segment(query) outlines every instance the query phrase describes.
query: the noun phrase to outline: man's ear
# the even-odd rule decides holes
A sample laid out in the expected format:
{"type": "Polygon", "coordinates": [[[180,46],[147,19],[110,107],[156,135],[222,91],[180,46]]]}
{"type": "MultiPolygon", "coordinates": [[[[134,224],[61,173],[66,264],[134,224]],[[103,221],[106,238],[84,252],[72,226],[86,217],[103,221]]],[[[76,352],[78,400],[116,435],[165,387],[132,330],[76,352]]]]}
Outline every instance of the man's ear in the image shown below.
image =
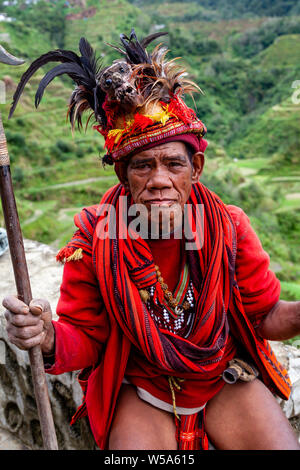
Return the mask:
{"type": "Polygon", "coordinates": [[[129,189],[129,187],[127,175],[127,164],[124,163],[126,162],[117,162],[115,165],[115,171],[121,184],[126,188],[124,189],[129,189]]]}
{"type": "Polygon", "coordinates": [[[202,152],[198,152],[194,154],[192,160],[192,168],[193,166],[192,175],[192,182],[193,184],[198,182],[203,170],[205,161],[204,153],[202,152]]]}

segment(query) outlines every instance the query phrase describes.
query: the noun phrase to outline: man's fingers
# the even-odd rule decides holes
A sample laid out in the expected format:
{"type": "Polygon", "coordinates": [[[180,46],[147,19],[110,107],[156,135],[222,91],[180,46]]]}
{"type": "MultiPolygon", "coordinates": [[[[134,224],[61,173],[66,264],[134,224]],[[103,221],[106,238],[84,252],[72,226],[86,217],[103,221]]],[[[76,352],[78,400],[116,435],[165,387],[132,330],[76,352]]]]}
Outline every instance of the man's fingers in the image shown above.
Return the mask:
{"type": "MultiPolygon", "coordinates": [[[[23,350],[28,350],[43,343],[48,333],[51,340],[53,334],[51,327],[53,328],[51,322],[52,317],[50,303],[45,299],[33,299],[28,306],[17,298],[17,296],[7,296],[3,301],[3,306],[7,309],[5,312],[5,317],[7,321],[6,329],[9,341],[14,344],[19,348],[23,350]]],[[[52,342],[50,350],[52,347],[52,342]]]]}
{"type": "Polygon", "coordinates": [[[43,341],[45,337],[45,332],[41,332],[41,333],[31,338],[25,339],[17,338],[13,336],[11,336],[8,332],[8,337],[10,342],[14,344],[20,349],[24,350],[28,350],[34,347],[35,346],[40,345],[43,341]]]}
{"type": "Polygon", "coordinates": [[[34,299],[30,302],[29,307],[16,296],[11,295],[4,298],[2,304],[6,309],[16,315],[26,315],[30,312],[34,315],[40,315],[44,313],[51,313],[51,307],[49,302],[45,299],[34,299]]]}
{"type": "Polygon", "coordinates": [[[14,313],[15,314],[25,315],[29,313],[29,308],[23,301],[19,300],[17,296],[11,295],[4,298],[2,304],[6,309],[14,313]]]}
{"type": "Polygon", "coordinates": [[[7,310],[3,313],[8,323],[13,325],[17,327],[32,326],[37,325],[40,320],[39,317],[32,315],[21,315],[10,312],[12,311],[7,310]]]}
{"type": "Polygon", "coordinates": [[[41,319],[37,325],[31,326],[21,327],[17,327],[13,325],[9,325],[7,329],[8,334],[12,337],[20,339],[27,339],[32,338],[38,335],[43,331],[43,327],[44,323],[41,319]]]}

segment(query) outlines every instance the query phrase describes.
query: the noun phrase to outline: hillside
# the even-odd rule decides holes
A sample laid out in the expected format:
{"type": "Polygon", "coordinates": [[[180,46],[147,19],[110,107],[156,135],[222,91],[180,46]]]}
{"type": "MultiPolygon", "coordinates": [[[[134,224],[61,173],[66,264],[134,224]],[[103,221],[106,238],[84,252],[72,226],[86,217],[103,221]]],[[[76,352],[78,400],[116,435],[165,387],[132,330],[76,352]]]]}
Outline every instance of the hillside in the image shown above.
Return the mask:
{"type": "Polygon", "coordinates": [[[83,0],[47,2],[42,0],[35,4],[23,3],[19,0],[16,4],[2,5],[1,10],[14,21],[0,21],[0,43],[12,53],[26,59],[26,65],[16,68],[1,65],[0,77],[6,84],[6,104],[0,105],[6,131],[20,216],[24,235],[28,238],[51,244],[57,250],[70,238],[74,230],[73,215],[84,206],[98,202],[106,189],[117,181],[111,168],[102,168],[100,158],[104,153],[102,137],[90,127],[84,132],[72,134],[66,121],[67,104],[74,84],[67,78],[55,79],[49,86],[37,111],[34,107],[34,93],[43,74],[40,70],[27,86],[13,118],[8,122],[7,117],[13,93],[21,75],[32,60],[48,50],[60,47],[77,51],[80,37],[85,35],[106,65],[119,56],[106,42],[118,44],[120,32],[129,33],[133,25],[140,37],[158,30],[166,30],[170,33],[164,40],[170,49],[169,57],[180,57],[191,76],[204,91],[204,95],[195,96],[198,116],[207,124],[209,145],[203,182],[221,196],[226,203],[235,203],[246,211],[271,257],[272,266],[282,281],[284,297],[292,299],[300,298],[300,255],[297,245],[300,233],[299,126],[300,106],[292,102],[293,84],[300,79],[300,18],[299,1],[248,2],[220,0],[184,2],[107,0],[83,0]]]}
{"type": "MultiPolygon", "coordinates": [[[[267,16],[273,17],[277,17],[300,14],[300,4],[299,0],[249,0],[245,1],[237,0],[183,0],[180,2],[181,8],[181,16],[189,20],[193,15],[197,15],[208,21],[213,21],[221,19],[230,19],[235,18],[267,16]]],[[[144,8],[148,7],[156,9],[158,15],[168,9],[169,13],[174,11],[175,5],[179,5],[178,0],[168,0],[166,3],[159,0],[132,0],[129,2],[144,8]]]]}

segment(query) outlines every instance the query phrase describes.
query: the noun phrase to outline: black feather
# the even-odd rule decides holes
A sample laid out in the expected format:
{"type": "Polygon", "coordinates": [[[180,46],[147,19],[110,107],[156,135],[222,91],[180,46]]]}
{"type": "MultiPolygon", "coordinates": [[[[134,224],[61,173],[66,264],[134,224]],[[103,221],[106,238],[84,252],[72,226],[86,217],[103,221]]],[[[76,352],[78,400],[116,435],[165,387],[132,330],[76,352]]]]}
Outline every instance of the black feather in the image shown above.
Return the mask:
{"type": "Polygon", "coordinates": [[[125,54],[128,63],[138,65],[136,64],[146,63],[151,64],[151,55],[146,51],[146,47],[153,41],[159,37],[169,34],[166,32],[160,32],[152,34],[146,37],[140,41],[138,40],[134,29],[132,29],[129,39],[125,34],[121,34],[120,37],[121,42],[125,48],[125,52],[120,49],[112,46],[120,52],[125,54]]]}
{"type": "MultiPolygon", "coordinates": [[[[80,92],[77,87],[76,87],[71,96],[69,104],[69,119],[72,126],[73,128],[74,126],[74,117],[73,119],[76,103],[76,101],[80,92]]],[[[79,128],[79,124],[78,122],[78,126],[79,128]]]]}
{"type": "Polygon", "coordinates": [[[107,45],[113,48],[123,55],[127,56],[126,55],[126,51],[122,50],[120,47],[113,45],[109,43],[106,43],[107,45]]]}
{"type": "Polygon", "coordinates": [[[47,72],[39,84],[35,97],[35,106],[38,107],[40,103],[46,88],[55,77],[66,74],[75,82],[77,86],[71,96],[69,110],[69,115],[72,126],[74,126],[74,119],[77,119],[78,127],[82,126],[81,116],[84,111],[90,108],[94,111],[96,119],[100,119],[101,123],[106,123],[106,116],[102,106],[105,99],[105,94],[98,86],[98,77],[101,68],[98,64],[98,60],[95,55],[93,48],[85,38],[81,38],[79,44],[80,57],[72,51],[67,51],[61,50],[51,51],[35,60],[21,78],[20,82],[14,95],[9,117],[11,117],[22,92],[26,84],[33,74],[41,67],[49,62],[64,62],[56,66],[47,72]],[[76,105],[78,105],[78,110],[74,116],[76,105]]]}
{"type": "Polygon", "coordinates": [[[93,58],[94,62],[95,60],[95,54],[93,49],[88,41],[83,37],[81,37],[79,43],[79,50],[82,56],[82,57],[86,57],[93,58]]]}
{"type": "Polygon", "coordinates": [[[168,32],[160,32],[149,35],[140,41],[142,47],[145,48],[153,41],[159,37],[163,36],[168,35],[168,32]]]}
{"type": "Polygon", "coordinates": [[[99,73],[101,68],[101,65],[99,65],[99,59],[97,59],[95,53],[93,49],[89,43],[85,38],[81,38],[79,44],[79,49],[81,54],[81,58],[80,58],[82,65],[86,72],[90,77],[94,79],[99,73]]]}
{"type": "Polygon", "coordinates": [[[39,85],[38,89],[36,93],[35,102],[35,106],[38,107],[43,95],[45,89],[52,80],[56,77],[65,74],[69,75],[73,79],[77,85],[82,85],[87,88],[92,88],[96,85],[95,78],[94,80],[85,74],[84,71],[80,65],[76,63],[65,63],[57,66],[52,69],[44,76],[39,85]]]}
{"type": "Polygon", "coordinates": [[[9,114],[9,119],[11,118],[26,84],[38,69],[46,64],[50,62],[76,62],[80,63],[80,59],[74,52],[66,50],[62,50],[58,49],[44,54],[34,61],[30,66],[24,73],[21,78],[13,97],[13,102],[9,114]]]}
{"type": "Polygon", "coordinates": [[[105,100],[106,96],[106,92],[105,92],[97,85],[95,89],[94,90],[95,101],[96,105],[95,112],[96,119],[99,120],[99,118],[101,123],[104,128],[105,128],[107,124],[107,119],[105,111],[104,111],[102,106],[105,100]]]}
{"type": "Polygon", "coordinates": [[[144,47],[143,48],[136,36],[134,29],[132,29],[131,34],[129,39],[125,34],[120,34],[120,39],[127,53],[126,58],[129,63],[135,64],[146,63],[150,63],[150,58],[144,47]]]}

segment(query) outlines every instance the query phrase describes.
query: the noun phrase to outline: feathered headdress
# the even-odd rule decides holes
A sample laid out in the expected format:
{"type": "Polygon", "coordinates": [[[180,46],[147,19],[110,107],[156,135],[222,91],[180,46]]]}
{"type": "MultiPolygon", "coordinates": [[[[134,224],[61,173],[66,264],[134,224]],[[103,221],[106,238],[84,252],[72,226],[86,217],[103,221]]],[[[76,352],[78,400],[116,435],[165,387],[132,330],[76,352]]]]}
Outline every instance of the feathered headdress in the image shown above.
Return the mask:
{"type": "Polygon", "coordinates": [[[145,49],[152,41],[168,33],[161,32],[150,35],[139,41],[133,28],[130,37],[120,34],[121,47],[108,44],[122,55],[122,59],[116,60],[109,67],[103,67],[95,56],[95,52],[85,38],[81,38],[79,44],[80,56],[71,51],[58,49],[47,53],[35,60],[21,78],[15,93],[9,115],[11,117],[27,82],[39,68],[50,62],[62,62],[45,74],[38,87],[35,98],[35,107],[39,105],[46,87],[55,77],[65,74],[72,78],[76,86],[71,96],[68,111],[69,119],[73,130],[77,122],[78,128],[82,128],[82,115],[87,111],[91,111],[86,125],[93,116],[96,123],[95,128],[104,136],[109,158],[105,160],[116,161],[124,157],[150,139],[160,140],[166,133],[173,135],[191,132],[202,138],[206,131],[205,127],[183,100],[184,94],[191,94],[201,89],[186,77],[186,71],[177,65],[176,59],[168,61],[166,57],[168,49],[159,44],[151,54],[145,49]]]}

